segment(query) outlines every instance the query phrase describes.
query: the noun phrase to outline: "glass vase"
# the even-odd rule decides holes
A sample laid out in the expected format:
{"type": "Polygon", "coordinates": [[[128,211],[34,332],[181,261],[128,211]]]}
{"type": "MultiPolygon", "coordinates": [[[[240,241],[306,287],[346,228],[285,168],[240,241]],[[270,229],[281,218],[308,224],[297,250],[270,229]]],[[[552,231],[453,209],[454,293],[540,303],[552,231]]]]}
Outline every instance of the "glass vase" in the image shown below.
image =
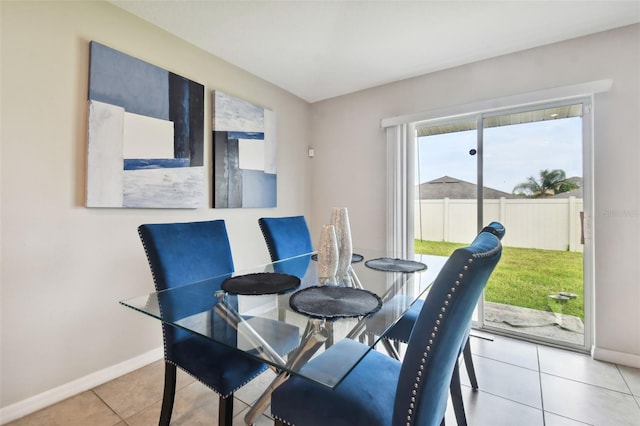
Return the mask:
{"type": "Polygon", "coordinates": [[[334,225],[324,225],[322,229],[318,246],[318,278],[321,284],[325,284],[329,282],[335,282],[339,258],[337,240],[334,225]]]}
{"type": "Polygon", "coordinates": [[[338,250],[338,264],[336,277],[338,282],[350,285],[349,270],[351,264],[353,251],[351,233],[347,208],[343,207],[336,207],[332,209],[331,222],[335,228],[338,250]]]}

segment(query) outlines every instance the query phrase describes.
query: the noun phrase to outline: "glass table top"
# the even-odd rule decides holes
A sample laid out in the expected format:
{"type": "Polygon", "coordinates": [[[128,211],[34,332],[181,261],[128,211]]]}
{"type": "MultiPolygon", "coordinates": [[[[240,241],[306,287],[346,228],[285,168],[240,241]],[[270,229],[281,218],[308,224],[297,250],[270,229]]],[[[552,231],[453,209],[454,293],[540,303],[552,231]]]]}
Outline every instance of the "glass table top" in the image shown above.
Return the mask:
{"type": "Polygon", "coordinates": [[[299,375],[328,388],[334,388],[376,344],[381,337],[419,297],[423,298],[447,257],[416,255],[411,260],[427,264],[427,270],[412,273],[386,272],[366,267],[366,260],[380,258],[381,252],[356,249],[353,251],[362,255],[365,261],[353,263],[348,279],[341,283],[329,282],[328,286],[355,286],[378,296],[382,303],[380,309],[369,315],[344,318],[326,318],[308,316],[294,311],[289,304],[289,298],[298,292],[321,284],[317,276],[317,261],[312,259],[312,253],[237,271],[158,292],[154,292],[119,302],[123,305],[162,321],[166,325],[194,333],[267,363],[276,371],[299,375]],[[299,278],[300,285],[285,294],[241,295],[227,293],[220,288],[228,278],[243,276],[259,279],[265,273],[276,273],[299,278]],[[329,373],[325,372],[300,370],[307,362],[335,342],[345,338],[356,339],[363,343],[360,350],[329,373]],[[284,336],[295,336],[285,341],[284,336]]]}

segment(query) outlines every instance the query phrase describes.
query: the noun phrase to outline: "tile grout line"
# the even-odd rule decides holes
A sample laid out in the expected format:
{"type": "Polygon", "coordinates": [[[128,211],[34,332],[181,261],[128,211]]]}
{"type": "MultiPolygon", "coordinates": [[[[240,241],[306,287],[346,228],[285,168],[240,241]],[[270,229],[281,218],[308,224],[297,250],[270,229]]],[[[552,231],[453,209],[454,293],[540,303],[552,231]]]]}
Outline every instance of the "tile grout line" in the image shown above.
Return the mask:
{"type": "Polygon", "coordinates": [[[536,359],[538,367],[538,372],[539,384],[540,394],[542,413],[543,426],[546,426],[546,415],[544,400],[544,396],[542,382],[542,373],[541,369],[540,360],[539,345],[536,345],[536,359]]]}
{"type": "Polygon", "coordinates": [[[543,374],[547,376],[556,378],[587,386],[610,392],[613,392],[621,395],[625,395],[633,397],[635,396],[631,393],[629,393],[604,386],[583,381],[571,378],[549,373],[544,372],[540,372],[541,376],[543,374]]]}
{"type": "MultiPolygon", "coordinates": [[[[500,395],[484,390],[479,390],[477,391],[472,391],[475,392],[481,392],[485,394],[493,396],[493,397],[501,399],[519,405],[527,407],[533,409],[537,410],[541,410],[541,408],[528,404],[500,395]]],[[[465,388],[471,389],[471,387],[465,384],[464,384],[460,386],[462,386],[467,387],[465,388]]]]}
{"type": "MultiPolygon", "coordinates": [[[[541,391],[543,411],[543,419],[544,424],[546,424],[546,418],[544,415],[547,411],[544,408],[544,394],[542,390],[542,376],[544,375],[584,385],[611,392],[615,392],[624,395],[628,395],[624,392],[593,384],[570,378],[561,376],[554,374],[543,372],[540,364],[540,360],[539,353],[537,347],[538,357],[539,372],[541,391]]],[[[549,413],[586,425],[593,426],[592,424],[583,422],[582,420],[575,419],[570,417],[549,411],[549,413]]],[[[625,384],[630,389],[627,383],[622,374],[619,370],[617,364],[613,364],[616,366],[616,369],[620,374],[625,384]]],[[[633,397],[632,393],[628,394],[633,397]]]]}
{"type": "Polygon", "coordinates": [[[635,396],[625,376],[620,369],[620,367],[618,364],[614,364],[623,381],[627,387],[628,391],[629,389],[629,394],[633,397],[640,406],[640,403],[636,395],[635,396]]]}
{"type": "Polygon", "coordinates": [[[99,394],[92,388],[90,391],[113,413],[121,420],[117,423],[123,422],[126,424],[128,424],[125,419],[116,412],[99,394]]]}
{"type": "MultiPolygon", "coordinates": [[[[592,387],[612,392],[615,392],[623,395],[627,395],[634,396],[632,391],[624,376],[621,372],[619,368],[618,364],[612,363],[606,363],[614,366],[620,377],[627,388],[628,392],[626,391],[622,391],[605,386],[561,375],[547,372],[543,372],[540,365],[540,361],[539,352],[538,353],[538,367],[541,377],[544,373],[544,375],[557,378],[592,387]]],[[[537,345],[538,347],[541,345],[537,345]]]]}
{"type": "MultiPolygon", "coordinates": [[[[541,406],[542,408],[528,404],[500,395],[490,392],[486,390],[478,389],[477,392],[481,392],[494,397],[520,405],[544,412],[542,403],[541,406]]],[[[489,357],[476,354],[472,354],[472,355],[499,363],[508,365],[530,371],[536,371],[536,370],[519,365],[506,362],[489,357]]],[[[463,383],[461,386],[471,389],[471,386],[463,383]]],[[[542,398],[542,393],[540,389],[541,400],[542,398]]]]}
{"type": "Polygon", "coordinates": [[[473,353],[473,355],[482,358],[497,362],[511,366],[520,368],[525,369],[529,371],[532,371],[539,372],[539,367],[538,365],[538,369],[535,369],[521,365],[497,359],[491,357],[473,353]]]}

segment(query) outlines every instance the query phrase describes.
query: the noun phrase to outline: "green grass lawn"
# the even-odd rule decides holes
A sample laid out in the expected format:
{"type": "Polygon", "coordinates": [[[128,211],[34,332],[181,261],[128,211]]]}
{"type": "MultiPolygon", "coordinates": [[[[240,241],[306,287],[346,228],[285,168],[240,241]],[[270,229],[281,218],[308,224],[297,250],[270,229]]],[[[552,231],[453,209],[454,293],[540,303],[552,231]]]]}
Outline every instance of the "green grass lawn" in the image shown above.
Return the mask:
{"type": "MultiPolygon", "coordinates": [[[[504,247],[502,257],[490,279],[485,290],[485,300],[500,303],[540,310],[551,310],[560,313],[560,305],[556,302],[547,297],[562,291],[577,294],[578,298],[568,301],[564,306],[562,313],[576,316],[583,319],[583,253],[563,251],[504,247]]],[[[467,244],[415,240],[415,253],[449,256],[457,248],[467,244]]]]}

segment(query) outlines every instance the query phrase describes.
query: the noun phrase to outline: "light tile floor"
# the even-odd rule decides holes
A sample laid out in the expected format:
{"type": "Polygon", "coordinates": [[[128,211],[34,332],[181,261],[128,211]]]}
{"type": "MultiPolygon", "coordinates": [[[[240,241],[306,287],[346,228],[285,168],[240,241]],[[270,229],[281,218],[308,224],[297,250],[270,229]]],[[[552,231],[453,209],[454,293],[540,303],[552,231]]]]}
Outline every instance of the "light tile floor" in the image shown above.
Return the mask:
{"type": "MultiPolygon", "coordinates": [[[[619,426],[640,426],[640,370],[592,360],[589,356],[499,336],[490,336],[492,340],[472,338],[472,350],[480,389],[476,392],[471,390],[463,365],[461,369],[466,412],[469,426],[573,426],[586,425],[619,426]]],[[[96,426],[146,426],[157,425],[160,409],[163,381],[163,363],[159,361],[86,392],[13,422],[11,426],[85,425],[96,426]]],[[[171,425],[211,425],[216,423],[218,399],[215,394],[182,372],[178,377],[178,389],[171,425]]],[[[267,372],[236,393],[234,425],[241,426],[247,409],[273,377],[273,373],[267,372]]],[[[273,425],[272,420],[266,414],[258,420],[257,426],[273,425]]],[[[457,425],[450,406],[446,418],[447,425],[457,425]]]]}

